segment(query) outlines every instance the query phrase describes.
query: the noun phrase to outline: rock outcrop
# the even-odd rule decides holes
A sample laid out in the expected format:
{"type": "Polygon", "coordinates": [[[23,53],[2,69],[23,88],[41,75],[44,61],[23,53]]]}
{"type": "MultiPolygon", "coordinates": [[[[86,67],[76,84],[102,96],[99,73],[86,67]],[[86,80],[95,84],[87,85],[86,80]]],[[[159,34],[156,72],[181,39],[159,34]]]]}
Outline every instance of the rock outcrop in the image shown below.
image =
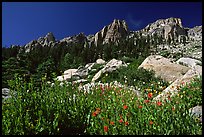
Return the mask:
{"type": "Polygon", "coordinates": [[[41,45],[46,46],[44,45],[49,45],[50,42],[55,42],[55,38],[53,34],[54,33],[49,32],[45,37],[41,37],[37,40],[41,45]]]}
{"type": "Polygon", "coordinates": [[[57,80],[60,81],[71,80],[69,79],[77,80],[89,78],[89,74],[94,72],[97,73],[93,76],[92,81],[93,82],[94,82],[98,79],[99,79],[102,74],[107,72],[111,72],[121,67],[122,66],[128,66],[123,61],[114,59],[110,60],[109,62],[105,64],[105,61],[101,59],[99,59],[95,62],[97,63],[90,63],[86,64],[83,68],[83,66],[77,69],[69,69],[65,71],[64,71],[63,75],[57,77],[57,80]],[[92,69],[95,64],[99,64],[100,66],[100,67],[104,67],[102,68],[103,69],[99,68],[100,70],[98,72],[94,69],[92,69]]]}
{"type": "Polygon", "coordinates": [[[104,67],[105,68],[103,68],[98,72],[96,73],[92,79],[92,82],[94,82],[98,79],[99,79],[102,74],[107,72],[111,72],[123,66],[127,66],[127,64],[126,64],[120,60],[113,59],[109,61],[104,67]]]}
{"type": "Polygon", "coordinates": [[[15,91],[11,91],[10,89],[6,88],[2,88],[2,103],[3,103],[8,99],[14,97],[16,98],[17,96],[17,92],[15,91]]]}
{"type": "Polygon", "coordinates": [[[189,109],[189,111],[190,115],[199,120],[199,122],[203,123],[202,122],[202,106],[196,106],[189,109]]]}
{"type": "Polygon", "coordinates": [[[179,87],[180,87],[187,84],[191,82],[192,79],[193,81],[193,78],[200,76],[202,76],[202,67],[198,65],[195,66],[187,71],[183,77],[179,78],[176,80],[171,84],[163,91],[162,92],[162,93],[155,97],[153,100],[163,100],[167,98],[169,96],[171,97],[177,95],[179,90],[179,89],[176,88],[179,87]]]}
{"type": "Polygon", "coordinates": [[[78,69],[69,69],[63,72],[65,73],[61,76],[59,76],[58,75],[57,80],[62,81],[71,79],[75,74],[76,76],[76,73],[78,69]]]}
{"type": "Polygon", "coordinates": [[[188,30],[188,35],[189,39],[194,40],[202,40],[202,26],[197,26],[188,30]]]}
{"type": "Polygon", "coordinates": [[[7,99],[7,98],[11,98],[10,91],[8,88],[2,88],[2,98],[7,99]]]}
{"type": "Polygon", "coordinates": [[[184,65],[188,67],[192,67],[191,68],[198,64],[201,64],[202,62],[198,60],[186,57],[183,57],[176,61],[177,65],[178,64],[184,65]]]}
{"type": "Polygon", "coordinates": [[[87,75],[88,77],[88,75],[90,71],[94,65],[96,63],[89,63],[84,66],[86,67],[83,67],[77,70],[77,72],[76,72],[79,77],[81,78],[85,78],[87,75]]]}
{"type": "Polygon", "coordinates": [[[147,57],[138,68],[142,68],[154,71],[156,76],[159,77],[160,77],[164,80],[170,82],[172,82],[179,78],[183,77],[183,76],[190,68],[179,64],[173,63],[170,60],[159,55],[150,55],[152,56],[147,57]]]}
{"type": "Polygon", "coordinates": [[[170,17],[171,18],[164,19],[160,19],[150,24],[149,24],[143,29],[138,32],[140,32],[144,35],[147,35],[154,36],[152,35],[157,34],[157,36],[160,36],[166,40],[170,39],[172,41],[181,41],[179,40],[183,37],[182,36],[186,37],[187,35],[187,29],[183,28],[181,19],[180,18],[176,18],[170,17]]]}
{"type": "Polygon", "coordinates": [[[54,45],[54,44],[56,41],[54,36],[53,33],[49,32],[45,37],[39,37],[38,40],[33,40],[24,46],[25,51],[26,53],[29,52],[35,48],[43,47],[47,46],[51,46],[54,45]]]}
{"type": "Polygon", "coordinates": [[[63,39],[59,41],[62,42],[66,42],[66,44],[84,44],[87,40],[87,38],[84,33],[80,33],[77,35],[71,36],[63,39]]]}
{"type": "Polygon", "coordinates": [[[97,59],[96,62],[98,64],[105,64],[105,61],[102,59],[97,59]]]}
{"type": "Polygon", "coordinates": [[[104,28],[100,31],[96,33],[94,37],[94,41],[95,45],[108,43],[112,42],[117,43],[121,40],[119,39],[125,38],[128,34],[128,27],[125,21],[124,20],[122,21],[114,19],[114,20],[110,25],[106,26],[104,26],[104,28]]]}

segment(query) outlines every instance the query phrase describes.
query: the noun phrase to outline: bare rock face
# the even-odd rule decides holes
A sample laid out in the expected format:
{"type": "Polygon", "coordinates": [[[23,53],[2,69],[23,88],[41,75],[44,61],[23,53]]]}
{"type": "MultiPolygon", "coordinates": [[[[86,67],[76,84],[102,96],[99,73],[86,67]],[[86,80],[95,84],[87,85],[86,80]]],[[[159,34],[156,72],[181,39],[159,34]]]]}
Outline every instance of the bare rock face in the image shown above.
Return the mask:
{"type": "Polygon", "coordinates": [[[76,79],[85,78],[88,74],[90,70],[91,70],[95,63],[89,63],[84,66],[86,67],[82,67],[77,69],[69,69],[65,71],[64,70],[64,74],[60,76],[57,77],[58,82],[59,81],[70,80],[71,78],[76,79]]]}
{"type": "Polygon", "coordinates": [[[70,44],[74,43],[77,44],[75,43],[79,44],[83,44],[87,41],[87,37],[83,34],[85,33],[79,33],[78,35],[70,36],[72,37],[67,37],[59,41],[62,42],[67,42],[65,43],[70,44]]]}
{"type": "Polygon", "coordinates": [[[180,18],[175,18],[171,17],[171,18],[164,19],[160,19],[155,22],[148,25],[142,30],[140,31],[145,35],[151,35],[153,36],[156,32],[156,34],[161,36],[165,39],[168,40],[170,38],[172,40],[179,40],[179,36],[182,35],[182,36],[186,36],[187,32],[186,29],[183,28],[182,23],[180,18]]]}
{"type": "Polygon", "coordinates": [[[202,123],[202,106],[196,106],[189,109],[189,111],[190,115],[198,119],[200,123],[201,121],[202,123]]]}
{"type": "Polygon", "coordinates": [[[122,21],[114,19],[114,20],[110,25],[106,26],[100,31],[96,33],[94,37],[94,41],[95,45],[108,43],[113,42],[118,43],[120,39],[126,37],[128,34],[128,27],[125,21],[124,20],[122,21]]]}
{"type": "Polygon", "coordinates": [[[202,40],[202,26],[197,26],[193,28],[188,30],[188,37],[192,40],[202,40]]]}
{"type": "Polygon", "coordinates": [[[10,89],[6,88],[2,88],[2,98],[10,98],[11,97],[10,93],[10,89]]]}
{"type": "Polygon", "coordinates": [[[159,55],[150,55],[152,56],[147,57],[138,68],[142,68],[155,71],[155,75],[160,77],[164,80],[170,82],[175,81],[177,79],[182,77],[190,68],[185,66],[179,65],[181,64],[172,63],[170,60],[159,55]]]}
{"type": "Polygon", "coordinates": [[[45,37],[41,37],[37,40],[38,42],[39,43],[43,46],[49,45],[50,43],[54,43],[55,42],[55,38],[53,34],[54,33],[49,32],[45,37]]]}
{"type": "Polygon", "coordinates": [[[62,81],[70,79],[75,75],[76,75],[76,73],[78,69],[69,69],[63,72],[65,73],[61,76],[59,76],[58,75],[57,80],[62,81]]]}
{"type": "Polygon", "coordinates": [[[201,64],[202,62],[198,60],[186,57],[183,57],[176,61],[176,63],[183,65],[182,64],[186,66],[191,67],[191,68],[198,64],[201,64]]]}
{"type": "Polygon", "coordinates": [[[98,64],[105,64],[105,61],[102,59],[97,59],[96,62],[98,64]]]}
{"type": "Polygon", "coordinates": [[[103,68],[95,74],[93,78],[92,77],[92,82],[94,82],[98,79],[99,79],[102,74],[107,72],[111,72],[123,66],[127,67],[127,64],[126,64],[120,60],[113,59],[109,61],[104,67],[105,68],[103,68]]]}
{"type": "Polygon", "coordinates": [[[43,47],[48,46],[54,45],[52,44],[56,42],[55,39],[55,38],[53,34],[54,33],[49,32],[45,37],[39,37],[38,40],[33,40],[27,44],[26,44],[24,48],[25,48],[25,52],[29,52],[35,48],[43,47]]]}
{"type": "Polygon", "coordinates": [[[195,65],[193,68],[189,69],[183,77],[179,78],[176,80],[163,91],[162,92],[162,93],[155,97],[153,100],[163,100],[167,98],[168,96],[170,97],[174,96],[178,94],[179,89],[176,88],[179,87],[180,87],[187,84],[191,82],[191,80],[194,80],[192,79],[198,76],[202,76],[202,67],[198,65],[195,65]]]}

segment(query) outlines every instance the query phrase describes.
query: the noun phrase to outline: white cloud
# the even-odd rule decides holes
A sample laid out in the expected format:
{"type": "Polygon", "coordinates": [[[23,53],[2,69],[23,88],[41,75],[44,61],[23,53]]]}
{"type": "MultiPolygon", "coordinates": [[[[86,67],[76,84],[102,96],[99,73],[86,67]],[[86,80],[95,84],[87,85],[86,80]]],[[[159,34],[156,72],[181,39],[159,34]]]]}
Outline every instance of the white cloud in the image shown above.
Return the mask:
{"type": "Polygon", "coordinates": [[[131,14],[128,14],[128,18],[127,16],[128,21],[133,28],[136,29],[140,28],[142,24],[142,20],[135,20],[131,14]]]}

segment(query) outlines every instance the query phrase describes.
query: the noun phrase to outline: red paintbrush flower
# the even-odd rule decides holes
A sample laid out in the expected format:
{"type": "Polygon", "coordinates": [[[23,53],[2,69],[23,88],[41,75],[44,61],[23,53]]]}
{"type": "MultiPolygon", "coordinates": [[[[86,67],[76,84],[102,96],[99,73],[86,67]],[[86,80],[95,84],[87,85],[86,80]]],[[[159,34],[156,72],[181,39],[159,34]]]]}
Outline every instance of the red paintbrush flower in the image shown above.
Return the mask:
{"type": "Polygon", "coordinates": [[[94,112],[93,111],[92,116],[96,117],[98,115],[96,114],[98,113],[94,112]]]}
{"type": "Polygon", "coordinates": [[[143,102],[148,103],[150,102],[150,100],[146,100],[143,102]]]}
{"type": "Polygon", "coordinates": [[[130,125],[129,124],[126,120],[125,125],[126,126],[130,125]]]}
{"type": "Polygon", "coordinates": [[[121,119],[120,118],[119,123],[122,123],[123,121],[123,119],[121,119]]]}
{"type": "Polygon", "coordinates": [[[104,132],[108,132],[108,126],[104,126],[104,132]]]}
{"type": "Polygon", "coordinates": [[[148,98],[152,98],[153,94],[152,93],[148,93],[148,98]]]}
{"type": "Polygon", "coordinates": [[[111,120],[110,125],[114,125],[114,122],[112,121],[111,120]]]}
{"type": "Polygon", "coordinates": [[[153,121],[149,121],[149,124],[152,125],[153,123],[153,121]]]}
{"type": "Polygon", "coordinates": [[[161,102],[157,102],[157,105],[160,106],[163,104],[161,102]]]}
{"type": "Polygon", "coordinates": [[[126,109],[129,107],[126,105],[124,105],[123,108],[126,109]]]}
{"type": "Polygon", "coordinates": [[[137,108],[142,109],[142,106],[141,105],[137,108]]]}

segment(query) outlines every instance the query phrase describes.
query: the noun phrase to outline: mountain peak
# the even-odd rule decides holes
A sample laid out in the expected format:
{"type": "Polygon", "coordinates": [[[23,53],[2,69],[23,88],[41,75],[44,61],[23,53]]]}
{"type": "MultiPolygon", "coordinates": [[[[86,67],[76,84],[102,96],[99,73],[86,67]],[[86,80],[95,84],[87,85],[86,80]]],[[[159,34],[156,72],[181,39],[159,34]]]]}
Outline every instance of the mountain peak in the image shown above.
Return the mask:
{"type": "Polygon", "coordinates": [[[96,45],[101,44],[103,44],[113,42],[118,43],[118,41],[122,38],[126,37],[128,33],[128,27],[125,21],[125,20],[114,19],[112,23],[107,26],[103,26],[105,27],[100,31],[95,34],[94,42],[96,45]]]}
{"type": "Polygon", "coordinates": [[[148,24],[145,28],[141,30],[144,35],[152,35],[156,34],[161,36],[165,39],[167,40],[168,39],[174,40],[178,41],[180,38],[180,36],[186,36],[187,34],[187,33],[186,29],[182,26],[182,22],[180,18],[177,18],[171,17],[169,18],[156,20],[155,22],[148,24]]]}

